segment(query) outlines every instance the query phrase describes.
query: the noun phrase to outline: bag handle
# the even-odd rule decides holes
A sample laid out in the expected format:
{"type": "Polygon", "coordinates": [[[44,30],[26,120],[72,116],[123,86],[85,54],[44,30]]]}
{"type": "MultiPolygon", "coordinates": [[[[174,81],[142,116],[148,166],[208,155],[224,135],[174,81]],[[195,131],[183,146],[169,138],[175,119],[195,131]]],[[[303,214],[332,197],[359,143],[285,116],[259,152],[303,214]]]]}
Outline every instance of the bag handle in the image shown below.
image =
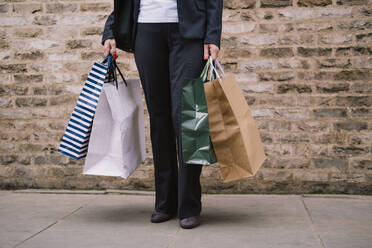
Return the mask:
{"type": "Polygon", "coordinates": [[[220,77],[213,63],[211,56],[210,55],[209,59],[211,62],[210,61],[210,66],[209,81],[213,80],[217,78],[221,78],[220,77]]]}
{"type": "Polygon", "coordinates": [[[107,60],[108,73],[109,82],[112,77],[115,81],[116,88],[118,89],[118,83],[117,78],[116,69],[118,70],[121,77],[122,77],[124,84],[125,82],[126,87],[128,87],[127,83],[122,73],[117,65],[116,60],[117,57],[116,52],[113,56],[110,52],[101,63],[105,64],[107,60]]]}
{"type": "Polygon", "coordinates": [[[107,67],[110,68],[111,63],[113,59],[113,56],[109,53],[104,59],[101,63],[104,64],[107,62],[107,67]]]}
{"type": "Polygon", "coordinates": [[[216,59],[215,63],[220,71],[221,71],[223,77],[225,75],[224,71],[221,65],[217,59],[216,59]]]}
{"type": "Polygon", "coordinates": [[[200,76],[202,78],[203,82],[205,82],[207,81],[208,73],[208,68],[210,77],[209,75],[208,81],[209,81],[216,78],[216,71],[211,69],[214,68],[212,58],[210,55],[206,63],[200,76]]]}
{"type": "Polygon", "coordinates": [[[200,79],[201,77],[204,83],[205,82],[207,78],[208,71],[210,64],[210,60],[208,59],[200,75],[200,79]]]}
{"type": "Polygon", "coordinates": [[[112,68],[114,73],[112,74],[114,74],[114,78],[116,83],[116,88],[118,88],[118,84],[117,79],[116,70],[114,69],[117,69],[120,75],[123,80],[124,84],[125,82],[126,87],[128,87],[127,83],[122,73],[116,63],[116,62],[115,58],[112,63],[113,64],[113,68],[112,68]]]}
{"type": "MultiPolygon", "coordinates": [[[[214,79],[212,79],[212,74],[215,74],[216,76],[216,78],[220,79],[221,77],[217,71],[217,68],[216,67],[221,71],[221,75],[224,76],[225,74],[223,69],[221,65],[217,59],[215,61],[215,67],[212,61],[210,65],[210,74],[209,79],[210,81],[214,79]]],[[[210,58],[211,60],[211,57],[210,58]]]]}

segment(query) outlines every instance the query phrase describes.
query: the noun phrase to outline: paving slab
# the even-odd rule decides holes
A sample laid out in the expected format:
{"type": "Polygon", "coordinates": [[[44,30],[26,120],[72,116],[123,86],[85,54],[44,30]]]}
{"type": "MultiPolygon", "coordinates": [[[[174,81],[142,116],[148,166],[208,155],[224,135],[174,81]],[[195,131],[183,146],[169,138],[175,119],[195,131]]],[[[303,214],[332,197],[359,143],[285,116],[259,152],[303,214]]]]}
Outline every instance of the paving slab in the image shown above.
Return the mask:
{"type": "Polygon", "coordinates": [[[56,195],[52,194],[48,195],[34,194],[20,194],[0,191],[0,248],[4,248],[13,247],[25,240],[42,231],[49,226],[54,224],[59,220],[64,218],[81,208],[96,196],[76,195],[56,195]]]}
{"type": "Polygon", "coordinates": [[[330,248],[365,248],[372,247],[372,198],[366,198],[362,199],[354,198],[337,199],[323,198],[305,198],[304,200],[309,211],[316,231],[320,236],[325,247],[330,248]]]}
{"type": "Polygon", "coordinates": [[[91,201],[90,204],[76,212],[71,216],[60,221],[56,224],[18,247],[36,248],[51,247],[55,248],[76,247],[82,248],[103,247],[139,247],[143,248],[150,247],[167,247],[168,240],[176,231],[178,227],[175,221],[158,224],[154,224],[150,222],[150,218],[154,204],[154,197],[133,195],[107,195],[100,196],[91,201]]]}
{"type": "Polygon", "coordinates": [[[255,195],[245,195],[245,197],[225,196],[219,196],[211,195],[205,197],[205,201],[203,215],[204,224],[197,229],[193,229],[190,231],[181,230],[175,238],[174,243],[171,247],[203,247],[207,248],[212,247],[241,247],[268,248],[272,247],[289,248],[299,247],[314,248],[321,247],[319,241],[312,231],[310,221],[305,210],[300,196],[255,195]]]}

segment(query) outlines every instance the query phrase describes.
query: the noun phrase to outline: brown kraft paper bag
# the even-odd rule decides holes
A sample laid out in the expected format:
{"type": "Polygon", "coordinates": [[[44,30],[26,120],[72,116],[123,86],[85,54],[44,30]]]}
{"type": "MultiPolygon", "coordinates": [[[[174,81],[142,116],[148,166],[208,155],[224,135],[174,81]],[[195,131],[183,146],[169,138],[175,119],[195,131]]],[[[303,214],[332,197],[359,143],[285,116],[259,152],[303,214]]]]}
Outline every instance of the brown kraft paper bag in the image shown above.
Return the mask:
{"type": "Polygon", "coordinates": [[[235,79],[234,75],[230,74],[203,84],[207,101],[210,130],[210,135],[217,158],[220,168],[221,176],[224,182],[228,182],[255,175],[258,170],[262,165],[266,158],[263,146],[255,121],[252,116],[249,106],[244,97],[241,89],[235,79]]]}

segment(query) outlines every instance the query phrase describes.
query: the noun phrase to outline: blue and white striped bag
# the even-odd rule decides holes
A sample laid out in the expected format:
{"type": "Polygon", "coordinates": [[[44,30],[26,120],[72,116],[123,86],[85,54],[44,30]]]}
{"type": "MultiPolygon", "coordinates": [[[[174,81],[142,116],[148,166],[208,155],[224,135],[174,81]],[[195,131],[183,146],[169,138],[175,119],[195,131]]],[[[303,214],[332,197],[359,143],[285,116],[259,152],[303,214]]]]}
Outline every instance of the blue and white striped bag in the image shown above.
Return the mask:
{"type": "Polygon", "coordinates": [[[65,132],[61,140],[58,150],[57,151],[74,159],[79,159],[85,157],[87,153],[90,134],[95,113],[97,107],[100,94],[101,94],[104,82],[107,82],[109,69],[113,58],[111,54],[108,54],[106,58],[101,63],[95,62],[94,63],[86,80],[66,128],[65,132]]]}

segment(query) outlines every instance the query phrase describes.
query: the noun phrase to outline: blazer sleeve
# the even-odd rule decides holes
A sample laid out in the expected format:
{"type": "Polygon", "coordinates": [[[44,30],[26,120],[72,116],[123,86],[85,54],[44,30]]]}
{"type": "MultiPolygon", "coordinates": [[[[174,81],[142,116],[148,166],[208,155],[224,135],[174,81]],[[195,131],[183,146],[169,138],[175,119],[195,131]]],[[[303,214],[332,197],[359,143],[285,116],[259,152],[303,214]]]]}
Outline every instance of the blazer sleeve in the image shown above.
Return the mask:
{"type": "Polygon", "coordinates": [[[115,38],[114,35],[113,29],[114,27],[114,11],[112,11],[112,12],[108,17],[105,23],[104,28],[103,34],[102,37],[101,44],[104,45],[105,40],[108,39],[115,38]]]}
{"type": "Polygon", "coordinates": [[[209,43],[217,45],[219,49],[220,48],[220,44],[222,28],[222,16],[223,4],[223,0],[206,0],[207,21],[206,28],[206,32],[205,36],[204,41],[205,44],[209,43]]]}

